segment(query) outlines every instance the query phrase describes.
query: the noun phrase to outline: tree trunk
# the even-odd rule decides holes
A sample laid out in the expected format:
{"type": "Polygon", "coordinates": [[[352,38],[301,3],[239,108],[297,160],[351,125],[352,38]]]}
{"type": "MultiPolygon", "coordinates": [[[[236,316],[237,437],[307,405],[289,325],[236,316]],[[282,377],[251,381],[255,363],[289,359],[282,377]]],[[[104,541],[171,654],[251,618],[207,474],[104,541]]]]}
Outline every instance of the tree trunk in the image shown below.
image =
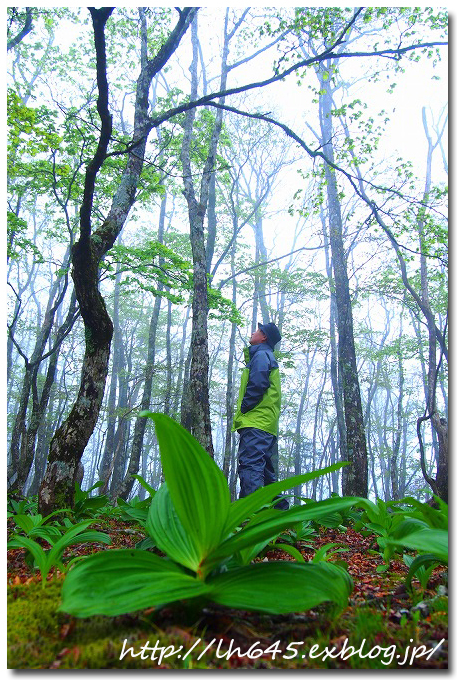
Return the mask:
{"type": "Polygon", "coordinates": [[[35,457],[35,449],[38,430],[44,418],[55,378],[61,343],[63,339],[72,327],[76,317],[76,297],[73,292],[68,313],[65,321],[58,330],[55,343],[55,348],[50,356],[49,363],[40,397],[38,391],[36,383],[38,372],[34,372],[34,380],[32,386],[32,412],[26,434],[23,436],[21,444],[21,456],[17,482],[18,487],[24,492],[24,488],[35,457]]]}
{"type": "MultiPolygon", "coordinates": [[[[347,447],[347,459],[351,464],[342,469],[342,487],[343,495],[354,495],[366,497],[368,493],[368,467],[366,443],[354,340],[352,309],[346,258],[344,247],[342,218],[335,172],[329,165],[325,163],[325,174],[327,186],[327,197],[329,217],[329,237],[333,263],[338,335],[338,358],[342,381],[347,447]]],[[[320,121],[324,152],[329,160],[333,162],[332,129],[332,100],[330,90],[331,73],[327,71],[328,80],[324,81],[323,71],[319,71],[320,89],[325,93],[320,95],[320,121]]]]}
{"type": "Polygon", "coordinates": [[[109,480],[112,470],[112,462],[115,448],[114,442],[116,423],[116,403],[117,389],[121,364],[121,329],[119,323],[119,305],[121,276],[120,267],[118,263],[116,270],[114,289],[113,312],[113,328],[114,332],[113,345],[113,356],[109,389],[108,398],[106,406],[107,414],[107,425],[104,450],[99,469],[99,480],[104,482],[103,486],[98,489],[100,495],[106,494],[109,484],[109,480]]]}
{"type": "MultiPolygon", "coordinates": [[[[227,369],[227,378],[226,397],[225,412],[226,424],[225,441],[223,465],[223,471],[227,480],[229,480],[229,476],[232,453],[232,434],[231,430],[233,422],[234,403],[235,399],[233,382],[236,333],[236,323],[232,322],[229,346],[229,353],[227,369]]],[[[232,304],[236,306],[237,295],[236,294],[236,282],[234,277],[232,280],[232,304]]],[[[231,272],[233,276],[235,272],[235,243],[231,251],[231,272]]],[[[236,228],[236,218],[234,215],[234,231],[236,228]]]]}
{"type": "MultiPolygon", "coordinates": [[[[147,423],[147,419],[143,417],[138,417],[135,422],[133,438],[129,463],[126,473],[121,482],[114,491],[114,496],[126,500],[133,486],[134,481],[133,474],[138,474],[143,445],[145,431],[147,423]]],[[[141,411],[150,409],[153,382],[153,378],[155,362],[156,338],[162,297],[158,294],[155,299],[153,311],[150,321],[148,339],[148,350],[146,367],[145,372],[145,379],[140,409],[141,411]]],[[[158,241],[163,244],[164,229],[166,206],[166,194],[162,200],[159,220],[158,241]]],[[[163,285],[159,281],[158,290],[163,290],[163,285]]],[[[159,257],[159,266],[161,266],[163,259],[159,257]]]]}
{"type": "Polygon", "coordinates": [[[321,210],[321,221],[323,229],[327,276],[329,281],[330,297],[330,316],[329,323],[331,355],[330,360],[330,374],[336,413],[338,430],[338,441],[341,460],[347,460],[347,443],[345,419],[342,392],[341,375],[338,369],[338,348],[336,335],[337,321],[335,286],[332,270],[332,262],[329,250],[329,242],[325,218],[321,210]]]}
{"type": "MultiPolygon", "coordinates": [[[[64,298],[67,288],[68,282],[65,277],[63,287],[59,279],[55,280],[51,288],[47,306],[43,321],[40,325],[33,352],[29,361],[24,355],[25,363],[25,372],[22,385],[19,406],[14,422],[10,446],[10,457],[11,465],[8,471],[9,480],[15,479],[10,482],[10,487],[22,490],[26,480],[33,461],[36,434],[41,420],[43,416],[49,394],[44,394],[43,406],[40,410],[40,400],[38,396],[37,379],[40,367],[45,355],[45,348],[51,333],[56,314],[64,298]],[[32,414],[27,427],[27,413],[32,394],[32,414]]],[[[75,321],[75,303],[74,299],[66,320],[57,332],[55,344],[50,349],[51,356],[59,351],[61,342],[75,321]]],[[[46,388],[51,387],[47,383],[54,378],[48,370],[48,377],[46,388]]],[[[57,357],[51,360],[51,367],[56,365],[57,357]]]]}
{"type": "Polygon", "coordinates": [[[176,373],[176,381],[174,389],[174,398],[172,406],[172,414],[177,420],[180,403],[184,398],[187,391],[186,375],[188,371],[186,369],[187,361],[187,357],[190,357],[190,352],[188,352],[185,360],[187,330],[190,314],[190,308],[188,305],[185,320],[183,326],[179,357],[178,367],[176,373]]]}
{"type": "MultiPolygon", "coordinates": [[[[183,193],[187,201],[193,264],[192,332],[191,341],[191,360],[188,397],[182,401],[181,424],[190,431],[213,458],[214,456],[211,427],[208,376],[209,362],[207,320],[208,315],[207,264],[204,229],[204,219],[208,204],[210,180],[214,170],[217,146],[222,125],[222,115],[217,115],[210,141],[208,153],[202,175],[198,200],[194,185],[191,161],[191,147],[195,114],[195,110],[190,110],[186,115],[181,155],[184,188],[183,193]]],[[[198,53],[197,20],[193,19],[192,25],[191,99],[197,98],[197,75],[198,53]]]]}
{"type": "MultiPolygon", "coordinates": [[[[254,286],[254,296],[256,301],[260,307],[261,315],[261,323],[266,323],[270,320],[270,316],[267,303],[266,288],[266,269],[267,265],[255,269],[254,286]]],[[[254,230],[256,247],[255,264],[259,264],[268,260],[267,252],[264,244],[263,235],[262,217],[259,211],[256,211],[254,224],[252,225],[254,230]]],[[[257,315],[253,314],[252,329],[253,333],[257,328],[257,315]]],[[[254,306],[257,310],[257,304],[254,306]]]]}
{"type": "Polygon", "coordinates": [[[107,218],[95,233],[91,235],[91,217],[96,178],[106,156],[112,128],[111,116],[108,107],[108,84],[106,74],[106,57],[104,27],[114,8],[90,9],[93,23],[96,53],[98,96],[97,107],[102,124],[97,150],[86,171],[83,200],[80,212],[80,238],[72,250],[73,277],[76,293],[85,327],[85,353],[82,366],[80,387],[76,401],[67,419],[56,432],[51,443],[47,470],[39,492],[40,513],[46,515],[58,507],[72,507],[74,499],[74,484],[76,472],[84,450],[96,424],[103,397],[108,368],[113,326],[98,288],[99,266],[101,260],[115,242],[126,220],[135,199],[138,182],[142,169],[147,138],[150,128],[148,113],[150,84],[152,79],[165,64],[176,49],[198,8],[186,8],[182,10],[176,26],[151,62],[142,56],[141,72],[137,81],[133,138],[134,150],[129,152],[126,166],[107,218]]]}
{"type": "Polygon", "coordinates": [[[390,461],[390,468],[392,495],[393,500],[398,500],[401,498],[399,488],[400,488],[399,477],[398,462],[403,430],[402,425],[404,416],[403,409],[404,381],[404,371],[403,352],[401,342],[403,334],[403,309],[400,318],[400,326],[398,364],[399,371],[398,378],[398,395],[396,419],[394,437],[392,447],[392,453],[390,461]]]}

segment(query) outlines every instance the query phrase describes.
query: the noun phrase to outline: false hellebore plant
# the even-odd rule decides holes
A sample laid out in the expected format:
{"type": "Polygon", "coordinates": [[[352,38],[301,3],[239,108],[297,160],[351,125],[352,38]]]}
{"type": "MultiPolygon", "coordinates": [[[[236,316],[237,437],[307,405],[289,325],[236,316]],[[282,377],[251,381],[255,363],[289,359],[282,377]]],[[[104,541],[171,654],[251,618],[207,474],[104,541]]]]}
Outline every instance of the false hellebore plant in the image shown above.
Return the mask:
{"type": "Polygon", "coordinates": [[[109,550],[93,554],[75,566],[67,575],[63,586],[61,610],[80,617],[100,614],[113,616],[184,600],[197,606],[210,602],[230,607],[277,614],[306,610],[328,600],[343,608],[352,589],[352,580],[344,569],[326,562],[300,563],[287,561],[254,563],[240,566],[244,561],[234,559],[243,551],[264,544],[298,521],[318,518],[354,505],[360,498],[333,498],[309,505],[301,505],[283,512],[265,507],[278,493],[340,468],[343,462],[312,473],[292,477],[257,490],[247,497],[231,502],[227,482],[222,472],[208,454],[184,428],[165,415],[142,412],[154,421],[159,444],[165,481],[154,496],[149,509],[146,525],[147,532],[166,558],[141,549],[109,550]]]}

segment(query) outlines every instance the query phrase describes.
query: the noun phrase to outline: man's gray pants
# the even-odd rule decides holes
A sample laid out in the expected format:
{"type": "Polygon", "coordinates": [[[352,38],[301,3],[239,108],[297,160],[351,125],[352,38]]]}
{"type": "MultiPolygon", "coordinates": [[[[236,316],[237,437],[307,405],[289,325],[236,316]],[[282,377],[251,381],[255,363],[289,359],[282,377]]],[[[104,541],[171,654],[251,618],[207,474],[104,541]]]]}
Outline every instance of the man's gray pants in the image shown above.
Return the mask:
{"type": "MultiPolygon", "coordinates": [[[[252,493],[257,489],[277,481],[272,458],[275,454],[277,438],[273,435],[257,428],[249,427],[238,430],[240,436],[238,456],[238,471],[241,488],[239,497],[242,498],[252,493]]],[[[288,503],[284,498],[275,507],[279,509],[288,509],[288,503]]]]}

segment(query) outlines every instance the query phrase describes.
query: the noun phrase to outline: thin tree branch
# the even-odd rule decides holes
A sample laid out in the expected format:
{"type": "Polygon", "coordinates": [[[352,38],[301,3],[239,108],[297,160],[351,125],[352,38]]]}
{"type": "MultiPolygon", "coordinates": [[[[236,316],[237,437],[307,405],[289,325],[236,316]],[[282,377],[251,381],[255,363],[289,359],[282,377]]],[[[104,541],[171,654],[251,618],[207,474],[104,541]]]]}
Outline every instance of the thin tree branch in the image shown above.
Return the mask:
{"type": "Polygon", "coordinates": [[[218,288],[221,289],[226,283],[239,275],[260,267],[267,265],[285,258],[289,256],[305,250],[310,251],[315,250],[319,250],[324,246],[317,246],[315,247],[302,247],[300,248],[273,259],[261,262],[239,271],[229,277],[218,284],[218,288]]]}

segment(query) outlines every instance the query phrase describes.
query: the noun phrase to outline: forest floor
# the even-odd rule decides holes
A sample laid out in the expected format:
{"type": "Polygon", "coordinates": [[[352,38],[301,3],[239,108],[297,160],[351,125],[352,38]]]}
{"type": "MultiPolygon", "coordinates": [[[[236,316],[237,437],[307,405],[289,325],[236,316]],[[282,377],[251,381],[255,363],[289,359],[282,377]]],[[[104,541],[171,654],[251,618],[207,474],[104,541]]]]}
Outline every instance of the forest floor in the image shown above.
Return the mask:
{"type": "MultiPolygon", "coordinates": [[[[31,572],[24,559],[25,549],[8,549],[8,668],[21,669],[140,669],[152,668],[175,669],[430,669],[448,669],[447,614],[447,596],[442,595],[447,571],[441,566],[434,570],[425,590],[413,579],[413,594],[403,587],[407,569],[401,560],[393,560],[387,573],[376,573],[376,567],[382,564],[374,536],[364,536],[349,528],[345,533],[322,528],[311,549],[297,544],[304,557],[310,559],[319,546],[335,542],[349,550],[338,555],[346,561],[355,585],[346,609],[338,612],[334,607],[323,605],[301,614],[269,615],[211,606],[191,615],[180,606],[170,606],[114,617],[98,616],[82,619],[57,611],[64,574],[51,575],[43,589],[40,575],[31,572]]],[[[78,555],[113,548],[132,548],[144,535],[129,523],[96,519],[91,527],[110,533],[113,545],[85,544],[68,548],[64,554],[64,561],[78,555]]],[[[258,559],[287,560],[293,559],[283,551],[275,549],[265,553],[258,559]]]]}

